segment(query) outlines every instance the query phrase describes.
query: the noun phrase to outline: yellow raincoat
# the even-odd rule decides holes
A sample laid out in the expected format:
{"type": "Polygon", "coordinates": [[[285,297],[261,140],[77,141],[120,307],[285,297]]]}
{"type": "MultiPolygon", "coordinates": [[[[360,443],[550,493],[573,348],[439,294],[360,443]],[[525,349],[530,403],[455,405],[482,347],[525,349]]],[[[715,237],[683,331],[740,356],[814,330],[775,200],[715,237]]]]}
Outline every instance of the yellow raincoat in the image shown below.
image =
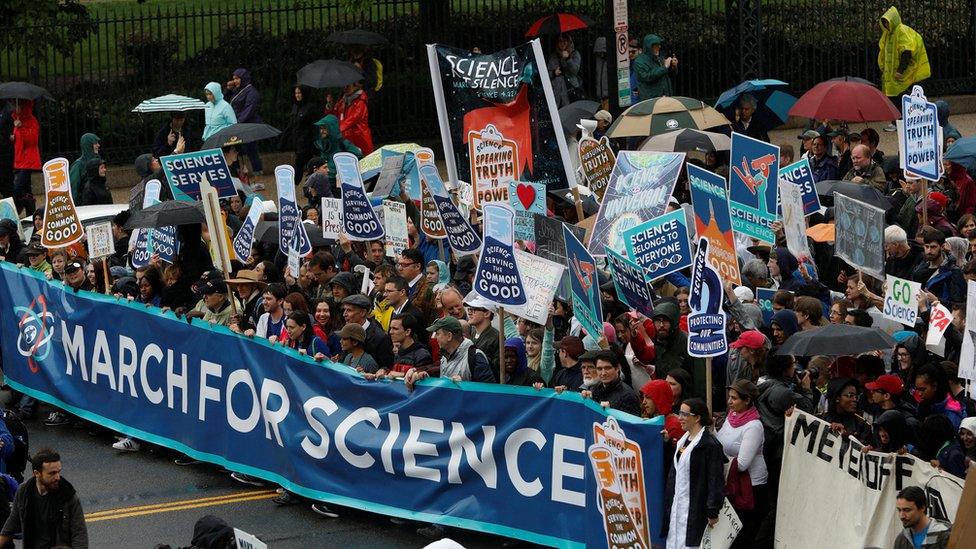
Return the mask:
{"type": "Polygon", "coordinates": [[[885,13],[879,22],[882,32],[879,42],[878,64],[881,71],[882,92],[887,96],[892,97],[900,95],[907,90],[910,86],[931,76],[931,71],[922,37],[912,28],[902,23],[900,15],[896,7],[892,6],[885,13]],[[911,59],[900,80],[895,75],[899,66],[901,54],[906,51],[911,52],[911,59]],[[887,28],[883,24],[887,20],[887,28]]]}

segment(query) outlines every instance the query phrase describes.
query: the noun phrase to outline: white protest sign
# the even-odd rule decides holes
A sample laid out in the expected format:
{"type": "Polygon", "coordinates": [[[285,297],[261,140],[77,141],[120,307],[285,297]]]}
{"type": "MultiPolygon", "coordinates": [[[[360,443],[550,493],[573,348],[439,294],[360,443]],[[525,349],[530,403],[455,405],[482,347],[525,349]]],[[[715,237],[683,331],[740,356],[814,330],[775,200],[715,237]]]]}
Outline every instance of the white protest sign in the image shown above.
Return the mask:
{"type": "Polygon", "coordinates": [[[926,336],[926,348],[930,351],[944,357],[945,344],[944,337],[945,332],[952,319],[951,313],[947,308],[940,304],[935,304],[930,310],[929,327],[926,336]]]}
{"type": "Polygon", "coordinates": [[[883,317],[913,327],[917,319],[919,302],[919,294],[921,290],[921,284],[889,275],[887,275],[886,280],[887,289],[885,294],[883,310],[883,317]]]}
{"type": "Polygon", "coordinates": [[[400,177],[405,155],[401,154],[383,157],[381,172],[371,194],[375,198],[387,198],[400,177]]]}
{"type": "Polygon", "coordinates": [[[549,313],[549,307],[559,286],[565,266],[535,255],[516,249],[514,253],[518,269],[522,277],[522,282],[527,299],[525,305],[511,306],[506,306],[506,312],[542,325],[546,324],[549,313]]]}
{"type": "Polygon", "coordinates": [[[324,238],[328,239],[337,240],[342,229],[341,212],[341,199],[323,197],[322,200],[321,210],[322,228],[324,238]]]}
{"type": "Polygon", "coordinates": [[[115,253],[115,249],[111,222],[105,222],[86,227],[88,252],[89,258],[93,259],[112,255],[115,253]]]}
{"type": "Polygon", "coordinates": [[[798,258],[807,257],[811,255],[809,250],[806,232],[806,223],[804,212],[802,188],[798,185],[781,180],[779,188],[781,203],[783,227],[787,242],[787,248],[798,258]]]}
{"type": "Polygon", "coordinates": [[[729,549],[740,532],[742,528],[742,522],[726,497],[719,512],[718,521],[714,527],[706,527],[701,542],[700,549],[729,549]]]}
{"type": "Polygon", "coordinates": [[[389,200],[383,200],[383,211],[382,217],[385,227],[385,242],[386,256],[391,257],[398,257],[408,246],[408,240],[406,214],[406,205],[401,202],[389,200]]]}
{"type": "Polygon", "coordinates": [[[236,540],[236,545],[238,549],[267,549],[268,545],[253,535],[236,528],[234,528],[234,532],[236,540]]]}
{"type": "Polygon", "coordinates": [[[960,353],[958,375],[962,378],[976,381],[976,282],[972,281],[967,281],[967,292],[966,323],[963,333],[963,341],[960,353]]]}

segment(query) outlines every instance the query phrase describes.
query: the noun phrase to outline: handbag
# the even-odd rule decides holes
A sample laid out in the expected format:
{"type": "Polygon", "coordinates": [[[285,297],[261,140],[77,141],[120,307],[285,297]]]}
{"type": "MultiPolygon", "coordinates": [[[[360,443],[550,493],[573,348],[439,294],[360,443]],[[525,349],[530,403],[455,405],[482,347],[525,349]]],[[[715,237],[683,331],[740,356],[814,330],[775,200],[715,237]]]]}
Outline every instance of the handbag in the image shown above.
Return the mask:
{"type": "Polygon", "coordinates": [[[733,508],[741,510],[750,510],[754,509],[755,505],[752,482],[748,471],[741,471],[738,466],[737,458],[733,458],[730,464],[725,490],[726,495],[733,508]]]}

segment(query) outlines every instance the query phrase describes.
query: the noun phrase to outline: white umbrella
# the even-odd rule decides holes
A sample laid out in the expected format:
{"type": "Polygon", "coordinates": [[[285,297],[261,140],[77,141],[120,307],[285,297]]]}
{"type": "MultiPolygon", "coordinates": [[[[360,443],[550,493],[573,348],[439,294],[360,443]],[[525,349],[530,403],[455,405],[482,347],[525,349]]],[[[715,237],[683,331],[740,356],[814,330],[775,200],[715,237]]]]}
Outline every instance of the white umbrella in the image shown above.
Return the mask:
{"type": "Polygon", "coordinates": [[[204,109],[206,105],[202,100],[190,97],[172,94],[162,96],[145,100],[133,109],[132,112],[143,113],[166,112],[183,112],[191,110],[200,110],[204,109]]]}

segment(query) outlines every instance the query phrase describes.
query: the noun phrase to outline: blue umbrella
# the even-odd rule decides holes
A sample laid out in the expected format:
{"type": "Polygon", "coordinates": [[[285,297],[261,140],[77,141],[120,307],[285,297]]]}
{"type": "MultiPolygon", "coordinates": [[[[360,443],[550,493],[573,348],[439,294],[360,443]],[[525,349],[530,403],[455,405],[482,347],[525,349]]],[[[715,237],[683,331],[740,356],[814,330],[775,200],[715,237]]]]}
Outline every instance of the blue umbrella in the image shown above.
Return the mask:
{"type": "Polygon", "coordinates": [[[716,109],[723,113],[730,120],[734,120],[735,108],[741,96],[747,94],[751,95],[757,99],[757,111],[752,117],[762,125],[770,129],[780,126],[788,119],[788,111],[798,99],[788,92],[788,83],[773,79],[762,79],[745,81],[721,94],[715,105],[716,109]]]}
{"type": "Polygon", "coordinates": [[[968,170],[972,171],[976,171],[976,136],[958,139],[946,152],[944,158],[962,166],[968,170]]]}

